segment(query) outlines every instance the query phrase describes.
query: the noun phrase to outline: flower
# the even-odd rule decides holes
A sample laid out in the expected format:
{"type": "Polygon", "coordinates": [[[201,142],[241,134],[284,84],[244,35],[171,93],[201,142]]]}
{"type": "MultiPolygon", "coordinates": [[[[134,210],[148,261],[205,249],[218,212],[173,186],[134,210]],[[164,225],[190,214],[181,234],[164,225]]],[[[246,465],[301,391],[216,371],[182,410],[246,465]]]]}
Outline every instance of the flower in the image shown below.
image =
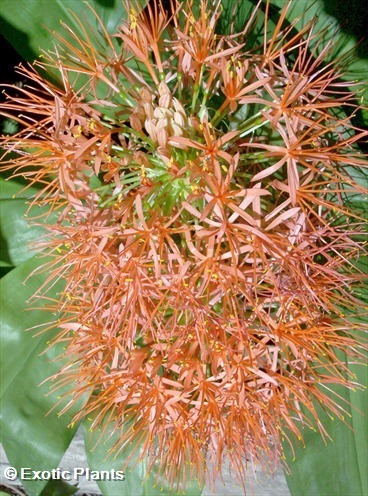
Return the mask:
{"type": "Polygon", "coordinates": [[[19,70],[30,81],[3,105],[3,112],[19,121],[23,128],[18,134],[2,138],[4,168],[44,187],[33,202],[48,204],[56,220],[49,223],[50,238],[40,246],[55,256],[49,282],[62,277],[66,283],[56,310],[62,314],[51,343],[64,342],[66,363],[52,379],[54,391],[67,385],[72,402],[88,397],[74,421],[94,415],[93,429],[106,419],[119,435],[113,451],[120,453],[137,441],[136,449],[168,480],[185,484],[186,470],[204,484],[209,462],[217,473],[228,456],[239,478],[243,480],[248,458],[271,468],[282,455],[281,439],[290,431],[300,438],[302,425],[317,426],[325,436],[313,399],[341,418],[344,407],[325,393],[333,383],[355,388],[354,378],[337,356],[342,349],[351,360],[360,361],[365,344],[358,336],[364,326],[351,320],[351,308],[360,308],[359,289],[367,277],[353,264],[366,250],[361,238],[365,220],[348,204],[351,196],[368,192],[354,177],[354,171],[368,166],[356,143],[368,134],[352,125],[349,115],[335,111],[342,105],[353,113],[358,109],[354,94],[343,87],[330,62],[324,62],[328,49],[318,50],[318,36],[311,21],[296,37],[282,27],[289,5],[284,8],[274,34],[266,32],[259,50],[246,50],[245,33],[224,35],[215,32],[221,5],[201,1],[198,15],[189,1],[183,10],[173,3],[170,17],[160,3],[143,10],[128,8],[128,17],[116,34],[110,36],[96,14],[101,29],[80,39],[66,27],[72,42],[59,37],[59,47],[35,66],[59,71],[60,86],[50,83],[31,67],[19,70]],[[19,155],[15,159],[6,155],[15,150],[19,155]]]}

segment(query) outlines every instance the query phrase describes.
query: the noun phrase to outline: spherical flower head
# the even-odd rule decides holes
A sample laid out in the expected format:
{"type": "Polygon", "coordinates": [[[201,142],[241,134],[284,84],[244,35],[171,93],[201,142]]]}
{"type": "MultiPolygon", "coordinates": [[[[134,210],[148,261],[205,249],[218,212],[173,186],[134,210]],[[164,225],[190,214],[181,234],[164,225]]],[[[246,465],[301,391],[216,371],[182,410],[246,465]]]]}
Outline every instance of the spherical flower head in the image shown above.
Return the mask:
{"type": "Polygon", "coordinates": [[[272,34],[265,23],[264,43],[252,51],[245,44],[258,11],[253,12],[243,32],[224,35],[215,31],[222,8],[202,0],[197,15],[190,1],[183,8],[173,1],[170,15],[158,2],[143,9],[131,8],[117,33],[109,34],[96,14],[100,27],[81,40],[69,30],[73,43],[59,39],[58,47],[37,66],[59,70],[60,86],[47,81],[32,68],[20,69],[29,82],[4,104],[4,113],[23,113],[17,118],[24,128],[16,135],[2,138],[2,147],[20,153],[17,159],[3,157],[6,168],[45,186],[33,203],[48,204],[56,219],[49,227],[50,237],[42,248],[55,256],[50,281],[61,277],[66,283],[57,308],[62,316],[52,343],[64,342],[66,364],[52,380],[55,390],[68,384],[72,401],[88,397],[74,421],[93,415],[93,429],[108,418],[110,430],[119,434],[114,450],[117,454],[132,446],[174,484],[196,476],[203,484],[209,462],[216,474],[228,457],[239,478],[243,480],[248,459],[271,469],[282,455],[281,439],[288,431],[300,437],[303,425],[316,426],[325,434],[314,406],[319,403],[339,417],[344,409],[326,393],[332,383],[352,388],[355,380],[338,357],[340,349],[352,360],[359,361],[366,346],[359,336],[365,325],[355,323],[350,314],[360,314],[359,288],[366,278],[353,263],[365,252],[363,218],[348,205],[352,195],[368,194],[364,186],[354,179],[354,170],[368,165],[357,145],[368,133],[351,125],[350,115],[335,111],[340,107],[356,112],[355,95],[341,85],[341,76],[327,60],[332,44],[318,51],[318,38],[312,21],[294,36],[279,23],[272,34]]]}

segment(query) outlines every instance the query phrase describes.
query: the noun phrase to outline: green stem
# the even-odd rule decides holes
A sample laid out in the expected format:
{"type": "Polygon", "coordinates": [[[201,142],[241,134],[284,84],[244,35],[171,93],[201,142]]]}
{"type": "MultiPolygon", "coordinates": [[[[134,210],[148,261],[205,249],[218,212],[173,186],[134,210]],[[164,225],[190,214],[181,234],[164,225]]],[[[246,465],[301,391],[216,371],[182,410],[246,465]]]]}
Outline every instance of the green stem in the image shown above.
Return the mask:
{"type": "Polygon", "coordinates": [[[239,133],[238,138],[241,138],[251,133],[260,127],[261,127],[268,122],[263,118],[261,111],[252,116],[242,123],[242,124],[239,128],[239,133]]]}
{"type": "Polygon", "coordinates": [[[201,104],[200,109],[198,115],[201,122],[204,115],[207,111],[206,106],[209,94],[209,90],[207,89],[205,90],[204,91],[204,95],[201,104]]]}
{"type": "Polygon", "coordinates": [[[204,69],[204,65],[202,64],[200,71],[199,76],[196,81],[194,86],[194,90],[192,104],[192,109],[191,107],[192,114],[195,114],[196,105],[199,94],[199,93],[201,86],[204,69]]]}
{"type": "Polygon", "coordinates": [[[211,125],[212,123],[213,127],[216,127],[219,122],[227,115],[228,111],[228,106],[230,102],[226,99],[221,106],[220,109],[217,110],[212,120],[211,121],[211,125]]]}

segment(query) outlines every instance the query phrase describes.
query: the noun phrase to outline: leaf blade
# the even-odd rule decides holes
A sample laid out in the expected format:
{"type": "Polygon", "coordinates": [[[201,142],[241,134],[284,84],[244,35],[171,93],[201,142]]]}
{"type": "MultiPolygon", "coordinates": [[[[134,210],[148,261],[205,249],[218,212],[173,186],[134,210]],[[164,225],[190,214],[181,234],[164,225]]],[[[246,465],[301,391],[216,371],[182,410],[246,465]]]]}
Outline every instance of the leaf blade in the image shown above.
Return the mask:
{"type": "MultiPolygon", "coordinates": [[[[49,337],[47,333],[34,337],[32,332],[25,332],[25,329],[48,322],[50,318],[49,313],[41,310],[24,312],[28,300],[40,286],[47,276],[45,273],[26,278],[40,265],[40,260],[35,257],[19,266],[0,281],[1,299],[1,348],[0,393],[2,407],[0,414],[1,440],[10,462],[16,468],[29,467],[33,470],[51,470],[57,466],[75,434],[75,429],[68,429],[67,427],[80,405],[73,406],[60,418],[55,411],[49,413],[58,401],[56,394],[50,394],[47,384],[40,385],[46,378],[56,373],[61,365],[53,361],[61,351],[54,348],[39,357],[46,347],[49,337]]],[[[27,481],[22,481],[30,496],[38,496],[46,485],[48,481],[27,481]]]]}

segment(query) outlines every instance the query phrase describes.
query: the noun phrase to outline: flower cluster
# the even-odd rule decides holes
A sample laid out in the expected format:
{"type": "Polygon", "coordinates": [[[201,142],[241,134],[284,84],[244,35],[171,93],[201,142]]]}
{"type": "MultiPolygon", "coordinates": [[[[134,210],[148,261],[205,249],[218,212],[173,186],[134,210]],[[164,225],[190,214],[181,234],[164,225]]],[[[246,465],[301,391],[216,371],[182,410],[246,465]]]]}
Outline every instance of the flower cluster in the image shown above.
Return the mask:
{"type": "Polygon", "coordinates": [[[283,29],[286,5],[274,30],[269,34],[266,5],[263,42],[254,49],[248,44],[260,7],[252,12],[242,33],[219,34],[217,28],[221,6],[201,0],[198,13],[189,0],[184,6],[172,2],[170,14],[158,1],[141,10],[132,6],[117,33],[110,35],[96,14],[98,30],[79,22],[84,38],[65,27],[69,38],[59,38],[57,48],[36,65],[47,71],[58,71],[60,86],[47,81],[33,68],[20,69],[29,82],[3,105],[4,113],[16,116],[23,128],[18,134],[2,138],[5,167],[44,187],[32,202],[49,206],[54,215],[45,247],[54,257],[50,279],[64,278],[65,288],[57,305],[61,316],[51,343],[64,342],[67,363],[53,379],[54,390],[68,385],[72,401],[88,397],[75,420],[94,415],[93,429],[105,418],[120,435],[114,449],[118,453],[136,441],[152,466],[173,483],[180,475],[179,467],[189,467],[189,475],[204,480],[208,461],[218,471],[227,456],[242,479],[248,458],[270,466],[282,455],[281,440],[289,432],[301,436],[301,425],[316,426],[325,434],[317,416],[313,399],[340,417],[344,409],[327,394],[331,383],[353,388],[355,380],[337,356],[342,349],[351,360],[358,360],[365,344],[358,341],[355,331],[363,329],[348,316],[352,307],[360,311],[359,288],[365,277],[353,263],[364,251],[364,221],[349,201],[368,191],[354,173],[367,165],[357,145],[368,133],[351,125],[351,116],[358,108],[356,97],[341,80],[342,75],[328,59],[333,49],[333,41],[320,47],[313,20],[295,34],[296,21],[283,29]],[[20,153],[16,158],[6,156],[9,150],[20,153]]]}

